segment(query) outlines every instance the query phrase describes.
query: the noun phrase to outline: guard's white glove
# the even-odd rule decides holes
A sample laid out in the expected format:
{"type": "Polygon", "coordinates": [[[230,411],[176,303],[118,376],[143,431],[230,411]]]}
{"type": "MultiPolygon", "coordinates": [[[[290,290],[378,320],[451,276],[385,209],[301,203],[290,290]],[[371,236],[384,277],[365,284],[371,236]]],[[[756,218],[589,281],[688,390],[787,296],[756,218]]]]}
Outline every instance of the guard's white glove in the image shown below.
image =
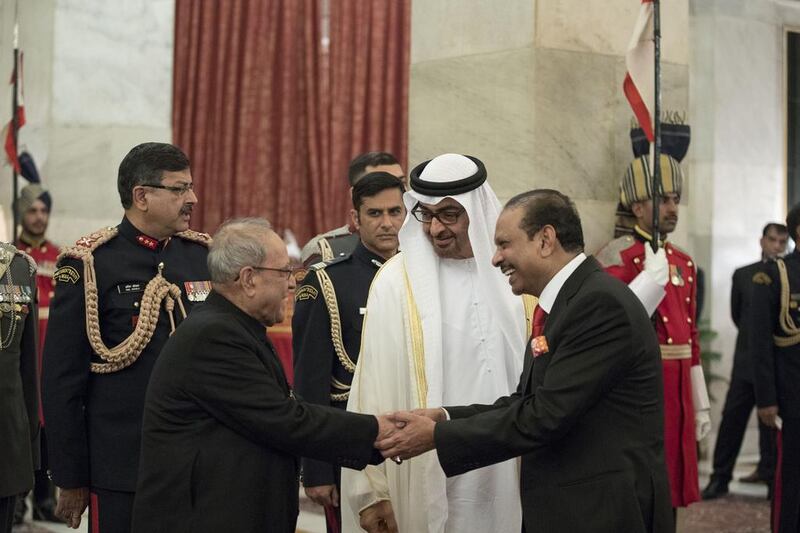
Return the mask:
{"type": "Polygon", "coordinates": [[[710,411],[710,404],[702,368],[700,364],[691,367],[692,392],[693,404],[695,412],[696,440],[699,441],[706,437],[711,430],[710,411]]]}
{"type": "Polygon", "coordinates": [[[653,315],[666,293],[665,289],[668,279],[669,266],[664,248],[660,248],[654,253],[649,243],[645,243],[645,257],[644,270],[637,275],[629,284],[629,288],[637,297],[643,305],[649,317],[653,315]]]}
{"type": "Polygon", "coordinates": [[[645,243],[645,259],[644,270],[651,278],[654,282],[658,283],[661,287],[665,287],[668,281],[669,269],[666,253],[664,247],[661,247],[654,253],[649,243],[645,243]]]}

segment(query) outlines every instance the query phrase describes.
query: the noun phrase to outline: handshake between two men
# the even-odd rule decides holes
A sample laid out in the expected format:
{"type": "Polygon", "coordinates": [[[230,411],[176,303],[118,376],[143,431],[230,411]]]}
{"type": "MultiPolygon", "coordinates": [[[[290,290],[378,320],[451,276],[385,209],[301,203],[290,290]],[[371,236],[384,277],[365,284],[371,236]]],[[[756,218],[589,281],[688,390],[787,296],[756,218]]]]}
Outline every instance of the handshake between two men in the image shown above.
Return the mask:
{"type": "Polygon", "coordinates": [[[448,418],[444,408],[433,408],[429,409],[416,409],[412,411],[399,411],[385,414],[378,417],[380,429],[374,445],[384,458],[393,460],[396,464],[401,464],[403,460],[415,457],[435,448],[434,429],[436,422],[444,421],[448,418]],[[384,423],[388,421],[392,425],[388,427],[384,423]]]}

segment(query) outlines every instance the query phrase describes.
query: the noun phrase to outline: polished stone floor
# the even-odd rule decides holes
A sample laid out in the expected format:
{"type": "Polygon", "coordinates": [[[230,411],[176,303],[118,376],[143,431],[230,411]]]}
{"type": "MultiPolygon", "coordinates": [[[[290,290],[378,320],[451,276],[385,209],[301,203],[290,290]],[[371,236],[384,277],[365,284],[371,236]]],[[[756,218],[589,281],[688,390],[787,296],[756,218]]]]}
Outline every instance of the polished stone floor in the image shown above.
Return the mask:
{"type": "MultiPolygon", "coordinates": [[[[744,458],[737,466],[734,476],[734,480],[729,487],[731,494],[723,498],[707,502],[700,502],[679,511],[678,533],[769,533],[769,506],[766,497],[766,486],[736,482],[739,477],[749,474],[754,468],[755,463],[744,458]]],[[[319,507],[302,497],[301,502],[301,512],[298,524],[298,533],[325,533],[324,518],[319,507]]],[[[59,533],[76,532],[63,525],[41,522],[28,522],[24,525],[14,528],[14,533],[59,533]]],[[[706,463],[700,463],[700,488],[706,485],[709,468],[706,463]]],[[[86,515],[78,532],[87,532],[86,515]]]]}

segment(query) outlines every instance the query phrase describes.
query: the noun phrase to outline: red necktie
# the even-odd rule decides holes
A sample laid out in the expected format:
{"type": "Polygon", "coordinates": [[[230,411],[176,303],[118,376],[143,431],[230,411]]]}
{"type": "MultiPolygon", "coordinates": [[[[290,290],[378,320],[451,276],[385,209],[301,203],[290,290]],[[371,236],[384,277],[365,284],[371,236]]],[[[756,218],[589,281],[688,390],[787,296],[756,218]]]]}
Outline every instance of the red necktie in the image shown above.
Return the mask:
{"type": "Polygon", "coordinates": [[[532,334],[533,338],[535,338],[542,335],[548,314],[542,307],[537,305],[534,312],[533,319],[532,330],[532,334]]]}

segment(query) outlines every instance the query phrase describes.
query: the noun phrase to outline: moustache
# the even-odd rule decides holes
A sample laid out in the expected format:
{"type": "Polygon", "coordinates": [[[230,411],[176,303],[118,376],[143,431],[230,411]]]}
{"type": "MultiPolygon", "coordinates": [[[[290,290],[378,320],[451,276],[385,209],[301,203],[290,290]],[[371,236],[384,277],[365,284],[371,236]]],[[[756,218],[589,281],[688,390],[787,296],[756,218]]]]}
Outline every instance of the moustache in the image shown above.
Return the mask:
{"type": "Polygon", "coordinates": [[[191,215],[193,210],[193,205],[189,204],[185,204],[181,209],[180,214],[183,215],[191,215]]]}

